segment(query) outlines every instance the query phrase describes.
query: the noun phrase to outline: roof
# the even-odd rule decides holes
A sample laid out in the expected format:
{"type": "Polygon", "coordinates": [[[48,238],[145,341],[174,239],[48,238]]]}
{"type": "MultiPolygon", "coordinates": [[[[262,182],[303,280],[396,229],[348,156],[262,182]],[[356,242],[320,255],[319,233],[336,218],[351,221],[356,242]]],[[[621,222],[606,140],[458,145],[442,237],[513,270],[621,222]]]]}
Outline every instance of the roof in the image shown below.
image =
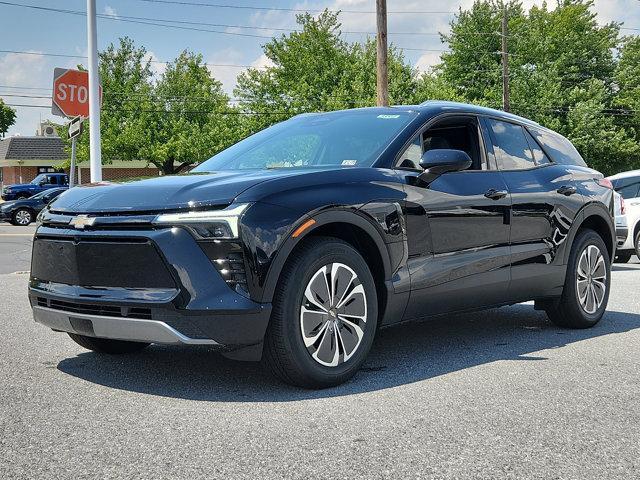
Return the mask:
{"type": "Polygon", "coordinates": [[[443,111],[459,111],[467,113],[474,113],[508,119],[531,125],[540,126],[537,122],[511,113],[486,107],[463,103],[446,101],[430,100],[422,103],[417,107],[421,109],[433,109],[443,111]]]}
{"type": "Polygon", "coordinates": [[[613,180],[614,180],[631,177],[640,176],[640,170],[631,170],[633,171],[628,171],[619,173],[612,176],[607,177],[608,179],[613,180]]]}
{"type": "Polygon", "coordinates": [[[64,150],[64,144],[61,138],[57,137],[31,136],[13,136],[0,141],[0,160],[66,160],[68,155],[64,150]]]}

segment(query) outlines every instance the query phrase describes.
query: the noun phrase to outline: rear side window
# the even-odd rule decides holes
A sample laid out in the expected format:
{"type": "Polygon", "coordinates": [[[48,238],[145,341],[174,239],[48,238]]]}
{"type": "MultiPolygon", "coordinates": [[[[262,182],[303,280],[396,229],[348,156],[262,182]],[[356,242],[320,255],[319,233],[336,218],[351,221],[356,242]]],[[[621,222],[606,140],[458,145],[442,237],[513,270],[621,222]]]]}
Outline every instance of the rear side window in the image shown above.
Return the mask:
{"type": "Polygon", "coordinates": [[[526,129],[524,131],[531,149],[535,163],[538,165],[542,165],[550,163],[550,161],[540,146],[526,129]]]}
{"type": "Polygon", "coordinates": [[[498,165],[501,170],[508,170],[527,169],[535,167],[533,155],[523,129],[520,125],[510,123],[492,119],[488,120],[494,146],[494,151],[498,165]]]}
{"type": "Polygon", "coordinates": [[[640,195],[640,177],[630,177],[616,180],[613,182],[615,190],[622,196],[625,200],[633,198],[638,198],[640,195]]]}
{"type": "Polygon", "coordinates": [[[543,147],[551,157],[554,162],[565,165],[587,166],[584,160],[575,148],[570,141],[560,135],[550,131],[529,127],[530,132],[543,147]]]}

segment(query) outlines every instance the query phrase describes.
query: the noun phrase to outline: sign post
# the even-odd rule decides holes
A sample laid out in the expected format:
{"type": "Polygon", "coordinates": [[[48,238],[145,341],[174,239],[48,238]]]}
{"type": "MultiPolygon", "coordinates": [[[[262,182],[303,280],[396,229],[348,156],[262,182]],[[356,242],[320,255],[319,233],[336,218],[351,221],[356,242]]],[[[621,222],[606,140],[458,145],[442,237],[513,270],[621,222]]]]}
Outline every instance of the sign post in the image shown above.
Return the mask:
{"type": "Polygon", "coordinates": [[[77,137],[81,136],[82,130],[83,123],[82,125],[83,118],[82,116],[78,116],[70,121],[68,128],[69,128],[68,133],[72,143],[71,158],[71,162],[69,176],[69,188],[73,187],[75,183],[76,159],[76,147],[77,137]]]}

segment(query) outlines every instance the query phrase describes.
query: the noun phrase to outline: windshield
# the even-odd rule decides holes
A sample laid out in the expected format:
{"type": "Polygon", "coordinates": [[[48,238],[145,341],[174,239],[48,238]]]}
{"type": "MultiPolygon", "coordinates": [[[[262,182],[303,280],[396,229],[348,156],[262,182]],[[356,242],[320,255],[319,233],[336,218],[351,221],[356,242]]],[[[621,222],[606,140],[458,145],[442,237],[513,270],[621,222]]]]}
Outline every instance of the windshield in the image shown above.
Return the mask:
{"type": "Polygon", "coordinates": [[[50,194],[51,192],[51,190],[45,190],[41,192],[30,197],[32,199],[40,199],[46,195],[50,194]]]}
{"type": "Polygon", "coordinates": [[[386,146],[415,118],[415,113],[402,111],[381,114],[379,109],[375,111],[364,109],[298,116],[270,127],[247,138],[212,157],[193,170],[195,172],[205,172],[221,170],[322,167],[351,166],[367,167],[372,165],[386,146]]]}
{"type": "Polygon", "coordinates": [[[38,185],[41,181],[46,180],[46,175],[44,174],[39,174],[29,183],[38,185]]]}

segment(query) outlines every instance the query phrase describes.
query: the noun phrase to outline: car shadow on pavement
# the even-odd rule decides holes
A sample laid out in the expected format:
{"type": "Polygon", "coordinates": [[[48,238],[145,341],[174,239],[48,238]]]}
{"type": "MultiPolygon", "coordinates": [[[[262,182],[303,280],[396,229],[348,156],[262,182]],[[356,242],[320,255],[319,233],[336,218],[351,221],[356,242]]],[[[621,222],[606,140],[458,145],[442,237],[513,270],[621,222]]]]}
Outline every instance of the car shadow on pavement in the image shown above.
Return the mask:
{"type": "Polygon", "coordinates": [[[449,373],[496,361],[546,361],[544,350],[561,348],[572,343],[611,334],[625,332],[640,328],[640,315],[626,312],[607,311],[601,322],[592,329],[578,330],[561,329],[550,324],[544,313],[535,311],[529,303],[474,313],[444,316],[381,330],[361,371],[350,381],[338,387],[316,391],[299,389],[279,383],[256,363],[231,361],[206,347],[151,346],[139,354],[111,356],[87,352],[61,361],[57,366],[60,371],[78,378],[108,387],[153,395],[203,401],[236,402],[281,402],[340,396],[375,391],[426,380],[449,373]]]}

